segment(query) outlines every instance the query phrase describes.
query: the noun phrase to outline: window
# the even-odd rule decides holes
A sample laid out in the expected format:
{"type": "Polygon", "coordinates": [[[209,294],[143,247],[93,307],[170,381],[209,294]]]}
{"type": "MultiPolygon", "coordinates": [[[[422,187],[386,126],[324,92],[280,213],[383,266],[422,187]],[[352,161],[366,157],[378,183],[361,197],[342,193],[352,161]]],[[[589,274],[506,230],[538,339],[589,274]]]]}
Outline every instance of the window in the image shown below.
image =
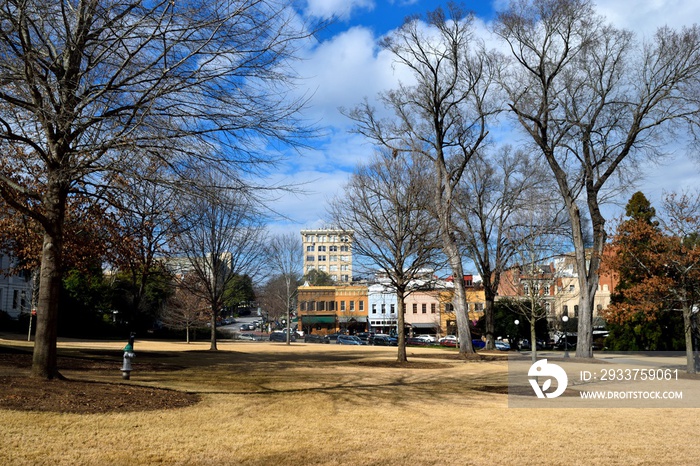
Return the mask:
{"type": "Polygon", "coordinates": [[[336,252],[338,251],[338,247],[336,246],[329,246],[329,252],[336,252]]]}
{"type": "Polygon", "coordinates": [[[474,310],[477,312],[483,312],[483,307],[484,307],[483,303],[475,303],[474,310]]]}
{"type": "Polygon", "coordinates": [[[19,292],[18,290],[14,290],[13,293],[13,301],[12,308],[17,310],[19,297],[19,292]]]}
{"type": "Polygon", "coordinates": [[[415,315],[418,311],[417,310],[417,303],[413,303],[412,309],[413,307],[413,312],[415,315]]]}
{"type": "Polygon", "coordinates": [[[436,313],[436,305],[435,303],[431,303],[431,313],[434,314],[436,313]]]}
{"type": "Polygon", "coordinates": [[[574,292],[575,290],[575,286],[576,285],[572,284],[570,285],[569,286],[569,292],[574,292]]]}
{"type": "Polygon", "coordinates": [[[451,303],[445,303],[445,311],[446,313],[450,313],[454,312],[453,304],[451,303]]]}
{"type": "Polygon", "coordinates": [[[305,301],[301,301],[300,304],[300,310],[302,311],[306,311],[306,307],[307,303],[305,301]]]}
{"type": "Polygon", "coordinates": [[[340,270],[343,271],[347,271],[349,270],[349,266],[347,265],[341,265],[340,270]]]}
{"type": "Polygon", "coordinates": [[[337,262],[338,258],[338,256],[336,255],[330,255],[329,257],[329,261],[333,262],[337,262]]]}
{"type": "Polygon", "coordinates": [[[341,245],[343,246],[340,246],[340,251],[343,252],[349,252],[349,246],[345,245],[341,245]]]}
{"type": "Polygon", "coordinates": [[[351,312],[355,311],[355,303],[354,301],[350,301],[349,304],[349,309],[351,312]]]}
{"type": "Polygon", "coordinates": [[[315,259],[316,258],[312,255],[307,255],[306,258],[307,262],[313,262],[315,259]]]}
{"type": "Polygon", "coordinates": [[[330,265],[329,268],[330,271],[333,272],[337,272],[338,270],[338,266],[336,265],[330,265]]]}
{"type": "Polygon", "coordinates": [[[325,311],[325,304],[327,304],[323,301],[319,301],[321,302],[317,302],[317,310],[320,311],[325,311]]]}
{"type": "Polygon", "coordinates": [[[427,312],[427,305],[426,303],[422,303],[421,309],[423,314],[426,314],[427,312]]]}
{"type": "Polygon", "coordinates": [[[332,301],[328,302],[328,310],[331,311],[335,311],[336,309],[336,303],[335,301],[332,301]]]}
{"type": "Polygon", "coordinates": [[[386,313],[386,304],[382,303],[381,306],[381,313],[384,314],[386,313]]]}
{"type": "Polygon", "coordinates": [[[309,252],[313,252],[314,250],[314,246],[312,245],[308,245],[306,251],[309,252]]]}
{"type": "Polygon", "coordinates": [[[579,311],[579,307],[578,305],[574,305],[574,317],[578,317],[579,311]]]}
{"type": "Polygon", "coordinates": [[[391,314],[395,314],[395,305],[393,302],[390,306],[390,312],[391,314]]]}
{"type": "Polygon", "coordinates": [[[314,301],[310,301],[308,304],[308,311],[315,311],[316,309],[316,302],[314,301]]]}
{"type": "Polygon", "coordinates": [[[326,246],[319,246],[318,249],[319,252],[325,252],[326,250],[326,246]]]}
{"type": "Polygon", "coordinates": [[[326,261],[326,255],[319,255],[318,257],[318,261],[326,261]]]}
{"type": "Polygon", "coordinates": [[[321,266],[320,267],[319,265],[318,270],[323,271],[325,272],[326,270],[326,266],[324,265],[321,266]]]}
{"type": "Polygon", "coordinates": [[[372,314],[376,314],[376,304],[372,304],[372,314]]]}
{"type": "Polygon", "coordinates": [[[349,280],[349,275],[342,275],[342,281],[348,282],[349,280]]]}
{"type": "Polygon", "coordinates": [[[364,311],[364,301],[359,301],[358,306],[359,304],[359,311],[364,311]]]}
{"type": "Polygon", "coordinates": [[[349,260],[348,256],[346,255],[340,255],[340,261],[343,262],[348,262],[349,260]]]}
{"type": "Polygon", "coordinates": [[[341,311],[345,311],[346,309],[346,302],[344,301],[340,301],[340,309],[341,311]]]}
{"type": "Polygon", "coordinates": [[[568,316],[568,307],[567,305],[563,305],[562,312],[562,313],[564,316],[568,316]]]}

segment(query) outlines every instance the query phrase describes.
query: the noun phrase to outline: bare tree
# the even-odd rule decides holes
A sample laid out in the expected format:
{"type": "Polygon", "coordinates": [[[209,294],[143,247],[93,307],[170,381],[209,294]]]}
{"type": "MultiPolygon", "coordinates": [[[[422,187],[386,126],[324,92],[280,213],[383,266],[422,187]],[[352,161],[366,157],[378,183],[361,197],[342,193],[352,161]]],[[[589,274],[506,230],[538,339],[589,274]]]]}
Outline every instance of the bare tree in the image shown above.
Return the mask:
{"type": "MultiPolygon", "coordinates": [[[[455,205],[461,221],[460,226],[461,238],[467,250],[467,254],[473,261],[481,277],[485,296],[484,312],[486,344],[486,349],[494,349],[495,327],[493,305],[497,295],[502,272],[510,265],[512,258],[517,254],[519,241],[514,235],[518,225],[520,209],[531,209],[533,201],[535,206],[549,205],[551,197],[547,189],[548,179],[544,170],[527,154],[521,150],[515,151],[509,146],[504,146],[491,156],[479,152],[467,167],[461,184],[458,190],[458,200],[455,205]]],[[[557,224],[550,224],[554,229],[557,224]]]]}
{"type": "Polygon", "coordinates": [[[301,41],[310,34],[297,19],[293,9],[284,0],[138,1],[89,0],[52,2],[1,0],[0,5],[0,145],[4,157],[0,167],[0,193],[7,203],[38,221],[44,230],[36,341],[32,373],[45,379],[59,376],[56,359],[58,300],[61,283],[66,199],[73,189],[92,193],[91,185],[103,183],[110,172],[129,176],[133,158],[162,158],[176,175],[197,165],[209,164],[229,173],[230,178],[246,185],[242,171],[253,172],[274,161],[268,143],[301,144],[309,134],[296,115],[305,102],[291,98],[288,91],[296,79],[289,66],[301,41]]]}
{"type": "Polygon", "coordinates": [[[161,311],[160,319],[163,325],[167,328],[175,330],[184,330],[186,335],[186,342],[189,344],[191,340],[190,336],[190,332],[202,327],[209,321],[209,307],[206,301],[201,298],[201,293],[194,293],[191,291],[198,279],[193,276],[184,276],[179,279],[187,285],[181,286],[177,286],[173,294],[169,297],[161,311]]]}
{"type": "Polygon", "coordinates": [[[216,329],[217,318],[225,303],[226,293],[233,281],[241,274],[255,275],[263,257],[265,233],[259,212],[254,208],[255,199],[251,199],[239,190],[223,189],[222,183],[209,181],[201,185],[209,185],[208,189],[183,199],[178,220],[182,229],[175,241],[174,249],[186,259],[186,275],[196,276],[190,291],[205,300],[209,307],[211,331],[211,350],[217,350],[216,329]]]}
{"type": "Polygon", "coordinates": [[[415,84],[403,85],[380,96],[382,103],[392,114],[391,118],[381,119],[375,110],[366,102],[348,115],[358,123],[357,131],[395,154],[419,154],[432,162],[433,202],[439,221],[443,251],[449,262],[455,282],[454,308],[456,312],[460,343],[460,355],[474,353],[467,314],[462,257],[454,230],[454,192],[470,159],[486,141],[490,119],[498,110],[493,104],[496,71],[499,62],[494,55],[485,52],[482,45],[472,37],[472,16],[465,17],[462,11],[451,5],[448,16],[441,8],[426,15],[426,24],[412,17],[397,31],[385,40],[383,46],[393,54],[397,64],[411,71],[415,84]]]}
{"type": "MultiPolygon", "coordinates": [[[[299,282],[302,276],[302,261],[303,255],[302,244],[298,236],[292,233],[274,236],[269,240],[268,247],[267,256],[269,264],[274,270],[280,276],[284,283],[283,294],[285,304],[286,314],[287,328],[291,329],[291,313],[299,282]]],[[[290,345],[291,334],[291,330],[287,330],[286,333],[287,344],[290,345]]]]}
{"type": "Polygon", "coordinates": [[[538,321],[547,318],[557,291],[557,273],[551,261],[562,252],[565,244],[563,230],[563,212],[553,198],[538,190],[527,192],[519,211],[515,213],[509,233],[511,243],[513,264],[509,276],[508,288],[517,291],[515,299],[508,300],[508,306],[529,324],[532,362],[536,362],[536,325],[538,321]]]}
{"type": "Polygon", "coordinates": [[[172,213],[178,194],[176,190],[157,182],[165,168],[161,163],[133,168],[140,176],[128,180],[118,176],[113,182],[107,196],[111,204],[116,207],[118,237],[112,246],[111,261],[126,279],[123,291],[131,300],[130,312],[133,314],[126,319],[130,322],[135,322],[136,313],[141,312],[147,286],[156,278],[166,273],[164,259],[169,255],[169,248],[177,234],[177,224],[172,213]]]}
{"type": "Polygon", "coordinates": [[[601,205],[615,188],[627,187],[631,171],[645,155],[657,156],[680,122],[698,114],[697,94],[689,88],[697,85],[700,68],[700,29],[696,26],[678,31],[662,27],[651,41],[638,45],[631,32],[607,26],[588,0],[525,0],[512,2],[508,10],[499,15],[495,32],[506,41],[512,53],[512,61],[502,81],[510,99],[510,107],[521,127],[531,138],[551,169],[569,216],[581,293],[576,356],[592,358],[592,320],[595,295],[599,280],[599,268],[606,235],[601,205]],[[593,235],[590,243],[586,242],[585,218],[590,220],[593,235]]]}
{"type": "Polygon", "coordinates": [[[398,310],[398,362],[407,362],[404,329],[404,300],[415,288],[415,281],[425,274],[426,269],[433,271],[437,268],[439,257],[439,225],[432,215],[430,205],[430,186],[424,174],[429,163],[421,156],[395,158],[388,154],[378,154],[367,165],[358,167],[345,188],[344,193],[331,202],[330,213],[332,221],[343,229],[354,231],[353,254],[369,267],[387,277],[391,286],[396,291],[398,310]]]}

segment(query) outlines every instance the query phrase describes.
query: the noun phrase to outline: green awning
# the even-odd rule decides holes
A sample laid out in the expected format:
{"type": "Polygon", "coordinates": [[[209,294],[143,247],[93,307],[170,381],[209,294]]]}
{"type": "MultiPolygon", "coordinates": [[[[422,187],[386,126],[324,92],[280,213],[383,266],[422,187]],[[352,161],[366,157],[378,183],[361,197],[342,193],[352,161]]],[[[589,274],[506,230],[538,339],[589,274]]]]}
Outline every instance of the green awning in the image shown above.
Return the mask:
{"type": "Polygon", "coordinates": [[[336,322],[336,318],[335,314],[330,316],[301,316],[302,324],[303,325],[307,324],[310,325],[322,323],[323,324],[331,324],[336,322]]]}

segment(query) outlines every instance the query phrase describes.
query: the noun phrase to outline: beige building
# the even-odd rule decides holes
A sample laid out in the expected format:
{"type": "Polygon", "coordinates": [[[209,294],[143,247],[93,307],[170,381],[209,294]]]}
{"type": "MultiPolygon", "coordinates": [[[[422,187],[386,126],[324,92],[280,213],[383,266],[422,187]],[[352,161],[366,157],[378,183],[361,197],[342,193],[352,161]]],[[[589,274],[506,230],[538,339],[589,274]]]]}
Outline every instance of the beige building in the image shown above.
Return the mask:
{"type": "Polygon", "coordinates": [[[329,274],[334,281],[341,283],[351,283],[353,278],[352,246],[353,242],[353,232],[345,230],[326,228],[327,229],[301,230],[304,258],[303,262],[304,274],[314,270],[318,270],[329,274]]]}

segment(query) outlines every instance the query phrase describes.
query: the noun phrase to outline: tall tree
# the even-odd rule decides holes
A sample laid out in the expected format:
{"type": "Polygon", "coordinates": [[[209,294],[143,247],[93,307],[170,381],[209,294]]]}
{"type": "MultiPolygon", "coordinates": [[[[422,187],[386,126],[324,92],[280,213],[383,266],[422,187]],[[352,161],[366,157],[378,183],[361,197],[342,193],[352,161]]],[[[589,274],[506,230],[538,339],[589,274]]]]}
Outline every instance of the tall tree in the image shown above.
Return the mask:
{"type": "Polygon", "coordinates": [[[683,346],[682,317],[676,313],[665,312],[663,302],[658,302],[655,310],[648,309],[644,312],[626,313],[624,317],[618,315],[620,309],[628,309],[636,304],[634,288],[643,282],[647,276],[647,271],[639,264],[636,251],[652,248],[652,237],[660,237],[661,231],[656,215],[656,210],[642,192],[636,192],[630,199],[626,207],[626,220],[618,226],[616,234],[609,246],[609,254],[605,255],[601,268],[617,276],[618,282],[611,296],[611,305],[606,311],[609,336],[605,345],[612,350],[631,351],[649,351],[680,350],[683,346]],[[634,232],[633,239],[627,232],[634,232]]]}
{"type": "Polygon", "coordinates": [[[427,161],[421,156],[395,158],[385,153],[376,155],[367,165],[359,166],[345,187],[343,194],[335,198],[330,207],[331,220],[342,229],[354,231],[353,254],[372,269],[387,277],[391,286],[396,291],[398,312],[398,363],[407,361],[404,330],[404,320],[405,298],[416,289],[418,279],[424,277],[426,269],[433,271],[438,267],[439,254],[439,226],[431,212],[429,183],[424,174],[429,167],[427,161]]]}
{"type": "Polygon", "coordinates": [[[200,183],[208,188],[183,199],[177,220],[182,230],[175,240],[174,248],[185,260],[185,276],[193,276],[198,280],[181,281],[180,285],[185,286],[191,284],[190,291],[198,295],[208,304],[211,329],[211,350],[217,350],[216,328],[217,318],[225,304],[226,294],[232,283],[242,274],[256,275],[263,258],[265,230],[261,223],[260,214],[255,207],[257,200],[250,198],[239,190],[225,189],[223,183],[216,178],[200,183]]]}
{"type": "MultiPolygon", "coordinates": [[[[269,240],[267,255],[269,262],[277,274],[281,276],[284,283],[284,291],[287,327],[291,329],[291,312],[293,305],[293,300],[296,295],[300,278],[302,274],[302,263],[303,253],[302,244],[298,236],[292,233],[274,236],[269,240]]],[[[286,343],[290,345],[291,331],[286,331],[286,343]]]]}
{"type": "Polygon", "coordinates": [[[93,194],[93,186],[104,182],[108,173],[130,174],[135,159],[163,159],[176,177],[184,170],[208,163],[246,185],[242,171],[252,172],[275,160],[268,150],[271,144],[302,144],[309,132],[296,116],[304,101],[292,99],[287,91],[296,79],[289,66],[298,45],[310,35],[285,0],[140,1],[84,0],[49,2],[36,0],[0,1],[0,149],[0,194],[9,205],[34,219],[42,226],[43,238],[36,340],[32,374],[44,378],[57,377],[56,336],[65,235],[66,200],[74,189],[93,194]]]}
{"type": "Polygon", "coordinates": [[[455,285],[454,303],[462,357],[474,353],[469,326],[461,251],[455,233],[454,193],[467,165],[473,156],[486,142],[490,120],[498,110],[493,104],[496,72],[499,62],[494,55],[486,52],[482,44],[473,37],[473,17],[451,4],[447,14],[442,8],[427,14],[424,23],[417,18],[409,18],[402,27],[389,36],[383,43],[384,48],[391,52],[397,65],[410,71],[413,84],[402,84],[396,89],[382,94],[379,98],[391,116],[383,120],[366,101],[348,115],[357,122],[357,131],[397,156],[417,154],[432,162],[433,202],[439,223],[443,251],[449,262],[455,285]]]}
{"type": "Polygon", "coordinates": [[[605,314],[606,318],[617,323],[624,323],[640,317],[647,321],[654,321],[671,311],[681,312],[687,360],[687,371],[692,374],[699,370],[700,360],[697,345],[698,332],[697,323],[700,299],[700,198],[697,192],[693,194],[669,195],[664,200],[665,219],[661,228],[655,226],[649,219],[642,216],[622,222],[612,242],[613,253],[608,261],[610,269],[619,271],[623,288],[624,300],[618,300],[609,306],[605,314]]]}
{"type": "Polygon", "coordinates": [[[113,244],[110,261],[120,273],[119,287],[130,302],[127,309],[129,321],[136,322],[138,314],[144,311],[144,299],[150,284],[167,275],[164,265],[164,259],[168,256],[169,246],[177,234],[177,224],[172,213],[178,194],[176,190],[157,181],[166,169],[162,163],[138,167],[133,167],[134,173],[138,173],[138,177],[128,179],[116,174],[106,197],[115,210],[116,227],[119,237],[113,244]]]}
{"type": "MultiPolygon", "coordinates": [[[[482,151],[476,155],[465,171],[465,175],[457,191],[458,195],[455,204],[460,220],[459,226],[460,238],[481,277],[485,295],[484,316],[486,344],[486,349],[494,349],[495,327],[493,307],[498,291],[502,272],[511,264],[511,260],[518,250],[519,243],[527,239],[516,235],[516,230],[523,233],[518,221],[518,213],[522,210],[529,210],[533,204],[546,208],[552,205],[552,197],[546,172],[527,154],[520,150],[515,151],[509,146],[504,146],[491,156],[482,151]]],[[[552,230],[560,226],[549,217],[548,225],[552,230]]],[[[543,232],[545,225],[540,225],[541,229],[538,234],[543,232]]]]}
{"type": "Polygon", "coordinates": [[[495,30],[512,52],[510,65],[502,80],[510,101],[509,106],[519,125],[532,140],[552,171],[569,216],[580,288],[580,312],[576,356],[592,358],[592,321],[595,295],[599,281],[599,268],[606,239],[605,222],[601,205],[614,187],[624,187],[631,169],[643,155],[660,155],[660,150],[680,121],[687,120],[698,113],[697,94],[691,87],[697,85],[700,71],[700,29],[696,26],[678,31],[662,27],[652,40],[639,45],[631,32],[607,25],[588,0],[515,0],[497,19],[495,30]],[[586,240],[585,217],[590,220],[593,233],[591,245],[586,240]]]}

